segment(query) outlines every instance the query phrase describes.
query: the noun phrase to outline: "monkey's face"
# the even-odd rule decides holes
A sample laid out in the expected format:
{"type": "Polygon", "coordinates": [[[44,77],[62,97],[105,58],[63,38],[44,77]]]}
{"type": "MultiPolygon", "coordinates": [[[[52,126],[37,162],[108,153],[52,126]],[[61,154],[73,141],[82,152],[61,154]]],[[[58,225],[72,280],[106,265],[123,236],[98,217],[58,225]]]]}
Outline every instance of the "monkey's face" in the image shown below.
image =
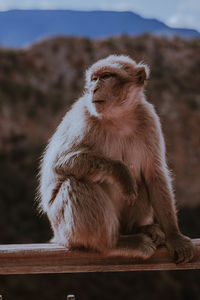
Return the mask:
{"type": "Polygon", "coordinates": [[[131,93],[133,95],[141,89],[142,85],[138,85],[133,77],[127,75],[123,77],[116,73],[112,73],[107,71],[105,72],[93,74],[91,81],[92,102],[96,109],[97,113],[102,114],[110,115],[114,114],[120,110],[123,114],[123,110],[127,107],[127,104],[133,104],[134,99],[129,99],[129,94],[131,93]]]}
{"type": "Polygon", "coordinates": [[[94,111],[94,107],[98,115],[103,115],[109,117],[116,115],[123,114],[124,110],[130,109],[130,107],[134,102],[137,97],[138,92],[140,92],[143,88],[144,82],[148,76],[148,67],[143,64],[137,64],[131,59],[124,56],[118,56],[112,55],[107,58],[99,61],[90,67],[86,73],[86,87],[88,91],[89,95],[88,99],[93,108],[92,111],[94,111]]]}
{"type": "Polygon", "coordinates": [[[105,72],[101,72],[93,74],[91,81],[92,102],[95,107],[97,112],[100,113],[106,112],[108,109],[119,104],[122,95],[123,84],[117,74],[106,71],[105,72]]]}

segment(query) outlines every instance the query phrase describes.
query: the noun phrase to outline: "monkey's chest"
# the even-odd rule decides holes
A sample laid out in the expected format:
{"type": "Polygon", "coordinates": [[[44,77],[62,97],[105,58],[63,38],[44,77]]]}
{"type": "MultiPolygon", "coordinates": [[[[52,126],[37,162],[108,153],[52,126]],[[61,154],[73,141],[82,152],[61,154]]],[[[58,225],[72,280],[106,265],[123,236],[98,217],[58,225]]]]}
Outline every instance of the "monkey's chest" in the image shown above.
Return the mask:
{"type": "Polygon", "coordinates": [[[124,146],[121,140],[111,137],[113,138],[108,138],[104,140],[104,143],[100,144],[99,147],[99,152],[102,153],[103,156],[116,160],[123,160],[124,154],[124,146]]]}
{"type": "Polygon", "coordinates": [[[119,160],[125,163],[130,170],[133,175],[137,177],[141,176],[140,175],[141,169],[144,162],[145,161],[144,148],[140,141],[136,139],[129,139],[118,137],[117,135],[115,136],[107,137],[104,141],[104,143],[99,144],[99,147],[98,152],[99,152],[104,156],[110,158],[114,160],[119,160]]]}

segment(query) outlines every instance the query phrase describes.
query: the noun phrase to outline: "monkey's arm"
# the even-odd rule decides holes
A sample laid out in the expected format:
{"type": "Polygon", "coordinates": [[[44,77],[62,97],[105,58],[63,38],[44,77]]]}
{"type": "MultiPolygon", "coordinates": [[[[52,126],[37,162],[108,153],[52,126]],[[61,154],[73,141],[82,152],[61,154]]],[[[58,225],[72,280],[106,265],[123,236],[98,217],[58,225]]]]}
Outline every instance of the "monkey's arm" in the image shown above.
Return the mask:
{"type": "Polygon", "coordinates": [[[62,158],[57,160],[55,168],[55,172],[59,175],[64,178],[67,176],[71,175],[79,179],[87,179],[93,182],[101,182],[105,180],[110,180],[119,185],[123,194],[131,198],[136,198],[137,190],[136,184],[127,166],[121,162],[117,160],[113,160],[109,158],[106,158],[100,155],[95,154],[88,152],[84,152],[73,155],[74,154],[70,155],[68,159],[64,159],[62,158]]]}
{"type": "MultiPolygon", "coordinates": [[[[166,237],[166,245],[170,253],[174,258],[177,263],[184,262],[191,260],[194,254],[194,249],[191,240],[180,233],[177,220],[175,205],[175,201],[170,178],[169,174],[165,160],[165,153],[162,153],[162,145],[158,143],[153,145],[149,144],[152,151],[153,152],[149,155],[150,159],[149,164],[145,166],[146,168],[144,173],[148,188],[149,192],[150,200],[152,204],[155,214],[158,220],[161,227],[165,233],[166,237]]],[[[164,143],[161,136],[160,138],[156,137],[154,140],[160,141],[164,143]]],[[[151,137],[152,141],[154,139],[151,137]]]]}

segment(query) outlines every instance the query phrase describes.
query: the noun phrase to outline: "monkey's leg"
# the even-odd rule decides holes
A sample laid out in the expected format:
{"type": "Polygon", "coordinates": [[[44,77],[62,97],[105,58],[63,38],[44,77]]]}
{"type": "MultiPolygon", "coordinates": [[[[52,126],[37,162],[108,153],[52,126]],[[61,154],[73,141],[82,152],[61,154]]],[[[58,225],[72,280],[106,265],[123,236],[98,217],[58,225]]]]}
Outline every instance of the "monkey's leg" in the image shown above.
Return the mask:
{"type": "Polygon", "coordinates": [[[62,184],[54,200],[50,205],[48,216],[50,220],[54,233],[54,237],[53,241],[63,245],[71,249],[76,248],[85,248],[100,251],[105,251],[115,246],[116,244],[118,233],[118,219],[112,202],[99,184],[92,183],[85,181],[78,180],[72,176],[69,176],[62,184]]]}
{"type": "Polygon", "coordinates": [[[126,222],[125,232],[132,233],[142,233],[146,235],[151,238],[155,245],[158,246],[164,243],[165,237],[165,235],[158,224],[153,224],[153,212],[151,204],[150,204],[148,192],[147,188],[143,179],[142,179],[140,184],[138,188],[138,196],[136,200],[135,205],[134,207],[127,207],[126,210],[127,217],[124,216],[124,220],[125,219],[127,223],[126,222]]]}
{"type": "Polygon", "coordinates": [[[121,233],[124,234],[130,234],[137,233],[138,228],[148,225],[153,224],[154,215],[153,212],[152,206],[149,200],[149,197],[147,188],[143,181],[138,185],[138,195],[135,201],[135,202],[134,206],[129,206],[125,204],[122,211],[120,221],[121,229],[121,233]]]}
{"type": "Polygon", "coordinates": [[[171,186],[169,180],[164,172],[160,171],[159,176],[156,176],[149,181],[148,185],[149,189],[149,193],[151,201],[153,207],[157,218],[161,227],[165,233],[166,239],[166,245],[172,257],[175,259],[176,263],[181,263],[190,261],[194,257],[195,249],[190,239],[181,234],[178,225],[174,203],[174,197],[171,186]]]}
{"type": "Polygon", "coordinates": [[[128,206],[126,201],[124,202],[124,206],[121,212],[120,220],[121,232],[122,234],[116,248],[111,251],[112,255],[120,256],[121,255],[131,257],[146,259],[153,255],[156,249],[156,245],[151,237],[145,232],[135,231],[143,225],[144,228],[146,224],[151,224],[153,220],[153,213],[152,208],[148,200],[147,192],[145,186],[140,185],[138,189],[138,198],[137,198],[134,206],[128,206]]]}

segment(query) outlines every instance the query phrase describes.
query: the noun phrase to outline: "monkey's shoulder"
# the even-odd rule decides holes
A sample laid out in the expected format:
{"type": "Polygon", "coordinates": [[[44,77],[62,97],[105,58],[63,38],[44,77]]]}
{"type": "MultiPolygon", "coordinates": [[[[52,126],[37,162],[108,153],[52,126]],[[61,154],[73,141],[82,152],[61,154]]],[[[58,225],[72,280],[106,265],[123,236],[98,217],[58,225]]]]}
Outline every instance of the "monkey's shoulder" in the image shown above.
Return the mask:
{"type": "Polygon", "coordinates": [[[139,131],[144,133],[142,134],[148,134],[146,135],[153,134],[158,134],[160,135],[162,130],[161,129],[161,125],[159,116],[155,109],[154,105],[145,100],[140,103],[139,104],[136,109],[135,116],[137,119],[138,128],[141,130],[139,131]]]}

